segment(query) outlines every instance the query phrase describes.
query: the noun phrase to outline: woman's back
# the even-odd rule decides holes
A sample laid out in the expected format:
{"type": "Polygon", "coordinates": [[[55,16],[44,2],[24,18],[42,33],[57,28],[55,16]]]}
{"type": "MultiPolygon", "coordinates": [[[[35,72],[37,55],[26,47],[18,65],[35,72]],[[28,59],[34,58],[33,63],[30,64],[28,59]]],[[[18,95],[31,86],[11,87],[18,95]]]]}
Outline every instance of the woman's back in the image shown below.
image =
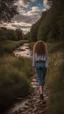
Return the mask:
{"type": "Polygon", "coordinates": [[[40,95],[42,99],[43,97],[43,87],[45,83],[45,78],[47,70],[48,64],[48,54],[46,44],[42,41],[37,41],[34,46],[33,48],[33,52],[32,65],[33,68],[36,68],[37,76],[38,76],[40,91],[40,95]]]}

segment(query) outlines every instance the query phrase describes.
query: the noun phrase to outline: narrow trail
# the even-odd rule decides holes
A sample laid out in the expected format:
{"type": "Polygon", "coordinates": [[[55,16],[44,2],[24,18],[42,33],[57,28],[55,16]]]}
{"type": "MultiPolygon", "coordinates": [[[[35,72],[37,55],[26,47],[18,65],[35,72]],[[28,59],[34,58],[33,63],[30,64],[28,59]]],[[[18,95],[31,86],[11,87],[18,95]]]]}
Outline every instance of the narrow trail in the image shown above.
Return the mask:
{"type": "MultiPolygon", "coordinates": [[[[33,89],[33,93],[26,98],[27,99],[21,100],[21,99],[20,97],[19,102],[15,103],[15,105],[9,110],[7,110],[9,111],[4,114],[46,114],[48,107],[48,90],[45,84],[44,89],[43,93],[44,97],[44,98],[46,102],[46,104],[44,104],[43,100],[40,99],[39,91],[39,87],[38,82],[37,75],[36,73],[33,77],[32,75],[31,81],[32,79],[31,84],[31,85],[33,89]]],[[[26,49],[28,46],[29,45],[25,44],[24,47],[20,47],[26,49]]],[[[28,56],[29,51],[30,50],[26,50],[28,56]]],[[[21,53],[24,54],[24,52],[21,53]]],[[[16,54],[18,53],[17,51],[16,54]]],[[[20,52],[19,54],[21,54],[20,52]]]]}
{"type": "Polygon", "coordinates": [[[47,112],[48,106],[47,108],[48,104],[48,90],[46,86],[44,88],[43,95],[44,93],[44,98],[46,102],[46,104],[44,104],[43,100],[40,99],[39,93],[39,89],[37,75],[35,75],[32,77],[32,81],[31,84],[33,88],[33,92],[30,96],[26,97],[28,98],[23,101],[24,102],[21,101],[19,105],[15,105],[11,110],[12,111],[10,111],[6,114],[46,114],[47,112]]]}

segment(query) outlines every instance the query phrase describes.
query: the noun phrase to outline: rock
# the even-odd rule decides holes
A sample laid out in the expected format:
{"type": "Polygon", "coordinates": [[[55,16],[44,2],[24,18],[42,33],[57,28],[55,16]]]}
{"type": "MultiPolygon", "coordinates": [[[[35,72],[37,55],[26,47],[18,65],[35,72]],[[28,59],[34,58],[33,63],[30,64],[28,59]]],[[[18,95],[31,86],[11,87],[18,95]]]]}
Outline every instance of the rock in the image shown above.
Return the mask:
{"type": "Polygon", "coordinates": [[[27,106],[30,106],[30,103],[28,102],[24,104],[27,106]]]}
{"type": "Polygon", "coordinates": [[[47,112],[47,107],[42,110],[40,110],[40,114],[43,114],[47,112]]]}
{"type": "Polygon", "coordinates": [[[41,102],[40,99],[37,99],[36,104],[39,104],[41,102]]]}
{"type": "Polygon", "coordinates": [[[13,112],[16,114],[18,114],[18,111],[13,112]]]}
{"type": "Polygon", "coordinates": [[[32,114],[33,109],[32,109],[30,106],[28,111],[32,114]]]}
{"type": "Polygon", "coordinates": [[[29,49],[29,47],[28,47],[24,49],[29,49]]]}
{"type": "Polygon", "coordinates": [[[32,101],[32,99],[29,99],[28,102],[31,103],[32,101]]]}
{"type": "Polygon", "coordinates": [[[37,111],[37,107],[35,105],[35,109],[34,107],[33,112],[36,112],[37,111]]]}
{"type": "Polygon", "coordinates": [[[31,100],[34,102],[38,99],[35,97],[31,100]]]}
{"type": "Polygon", "coordinates": [[[28,106],[27,106],[22,107],[26,110],[27,108],[28,110],[28,106]]]}
{"type": "Polygon", "coordinates": [[[20,51],[25,51],[25,49],[18,48],[17,50],[20,51]]]}
{"type": "Polygon", "coordinates": [[[37,81],[34,77],[32,80],[33,82],[37,82],[37,81]]]}

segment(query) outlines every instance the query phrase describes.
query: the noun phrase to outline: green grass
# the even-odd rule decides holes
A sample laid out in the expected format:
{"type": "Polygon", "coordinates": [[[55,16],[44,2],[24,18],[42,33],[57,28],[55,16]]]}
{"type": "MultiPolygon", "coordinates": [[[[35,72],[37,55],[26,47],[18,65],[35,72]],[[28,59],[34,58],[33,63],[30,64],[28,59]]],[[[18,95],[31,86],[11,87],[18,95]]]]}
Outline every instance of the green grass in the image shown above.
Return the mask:
{"type": "Polygon", "coordinates": [[[57,52],[58,50],[61,51],[64,49],[64,42],[58,42],[54,43],[47,43],[48,48],[48,52],[51,53],[57,52]]]}
{"type": "Polygon", "coordinates": [[[48,87],[50,92],[48,108],[48,113],[46,114],[64,114],[64,50],[63,52],[64,48],[64,45],[61,44],[64,44],[64,43],[55,43],[53,44],[47,45],[52,47],[49,47],[49,66],[47,75],[46,79],[46,83],[48,87]]]}
{"type": "Polygon", "coordinates": [[[12,56],[5,56],[1,58],[0,59],[0,110],[3,109],[3,110],[7,108],[9,106],[19,97],[24,97],[28,95],[28,93],[29,95],[31,91],[30,78],[32,74],[31,61],[30,59],[24,58],[26,59],[19,57],[21,58],[16,58],[12,56]]]}
{"type": "MultiPolygon", "coordinates": [[[[48,48],[48,52],[51,53],[55,52],[59,50],[63,50],[64,48],[64,42],[60,42],[48,43],[46,42],[48,48]]],[[[35,43],[36,42],[30,42],[29,45],[30,49],[32,50],[35,43]]]]}
{"type": "Polygon", "coordinates": [[[22,45],[26,42],[29,42],[26,40],[14,41],[6,40],[8,41],[0,41],[0,51],[1,55],[3,53],[12,53],[12,51],[16,49],[18,47],[22,45]]]}
{"type": "Polygon", "coordinates": [[[30,49],[33,50],[33,47],[35,42],[30,42],[29,45],[30,49]]]}

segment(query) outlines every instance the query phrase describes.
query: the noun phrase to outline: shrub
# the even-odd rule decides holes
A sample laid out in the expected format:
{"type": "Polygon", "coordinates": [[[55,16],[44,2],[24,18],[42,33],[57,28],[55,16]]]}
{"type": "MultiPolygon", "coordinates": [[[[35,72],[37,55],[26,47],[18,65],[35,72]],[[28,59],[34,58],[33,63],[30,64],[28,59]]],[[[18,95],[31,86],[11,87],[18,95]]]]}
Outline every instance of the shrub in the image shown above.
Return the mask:
{"type": "MultiPolygon", "coordinates": [[[[23,97],[27,96],[30,92],[31,88],[30,90],[31,87],[30,82],[30,78],[31,77],[27,78],[29,73],[30,76],[31,74],[31,66],[28,66],[28,70],[27,71],[25,70],[27,66],[27,58],[26,60],[22,58],[17,58],[9,56],[4,56],[6,57],[0,58],[0,110],[1,110],[5,109],[9,106],[19,97],[23,97]]],[[[28,60],[29,62],[29,64],[31,64],[30,61],[32,60],[28,60]]]]}

